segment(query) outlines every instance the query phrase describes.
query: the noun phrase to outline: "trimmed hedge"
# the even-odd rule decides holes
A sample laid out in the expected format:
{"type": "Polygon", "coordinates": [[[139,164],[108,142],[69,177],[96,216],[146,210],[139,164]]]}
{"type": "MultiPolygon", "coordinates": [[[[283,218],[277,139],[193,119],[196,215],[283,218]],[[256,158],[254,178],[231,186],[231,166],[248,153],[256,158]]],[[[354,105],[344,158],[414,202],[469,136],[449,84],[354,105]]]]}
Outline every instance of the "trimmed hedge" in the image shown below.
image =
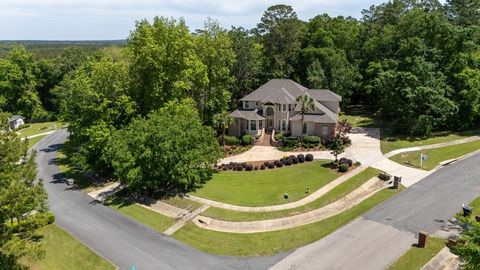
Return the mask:
{"type": "Polygon", "coordinates": [[[305,161],[305,156],[302,154],[300,154],[297,156],[299,163],[304,163],[305,161]]]}
{"type": "Polygon", "coordinates": [[[348,171],[349,166],[348,165],[347,163],[341,163],[338,168],[338,169],[340,172],[344,172],[348,171]]]}
{"type": "Polygon", "coordinates": [[[249,145],[250,145],[252,140],[252,136],[247,134],[245,135],[243,135],[242,138],[242,143],[244,146],[249,145]]]}
{"type": "Polygon", "coordinates": [[[345,158],[340,158],[339,162],[337,163],[342,164],[347,164],[349,168],[350,167],[353,165],[353,161],[351,159],[345,158]]]}
{"type": "Polygon", "coordinates": [[[305,161],[309,162],[312,161],[313,161],[313,155],[311,154],[307,154],[305,157],[305,161]]]}
{"type": "Polygon", "coordinates": [[[237,145],[241,145],[242,142],[241,141],[238,137],[232,136],[230,136],[226,135],[225,138],[225,144],[229,146],[237,145]]]}
{"type": "Polygon", "coordinates": [[[316,145],[320,144],[320,137],[316,136],[305,136],[303,140],[304,143],[307,144],[312,144],[316,145]]]}
{"type": "Polygon", "coordinates": [[[276,133],[274,137],[275,140],[278,141],[283,141],[284,135],[283,133],[276,133]]]}
{"type": "Polygon", "coordinates": [[[284,137],[283,140],[283,144],[288,147],[294,147],[299,145],[299,138],[291,136],[289,137],[284,137]]]}

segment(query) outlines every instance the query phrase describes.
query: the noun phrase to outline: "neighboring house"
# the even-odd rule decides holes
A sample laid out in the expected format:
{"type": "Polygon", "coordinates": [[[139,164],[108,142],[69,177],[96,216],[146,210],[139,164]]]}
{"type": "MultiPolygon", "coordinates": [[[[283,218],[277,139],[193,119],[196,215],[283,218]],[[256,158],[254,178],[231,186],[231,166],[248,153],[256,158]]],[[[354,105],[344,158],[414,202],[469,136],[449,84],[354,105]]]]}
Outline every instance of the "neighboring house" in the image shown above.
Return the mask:
{"type": "Polygon", "coordinates": [[[24,121],[25,118],[19,115],[14,115],[8,119],[9,125],[12,130],[14,130],[21,126],[25,124],[24,121]]]}
{"type": "Polygon", "coordinates": [[[301,134],[318,136],[324,139],[329,139],[334,132],[340,110],[339,103],[342,97],[329,90],[317,90],[309,89],[289,79],[273,79],[241,99],[242,104],[241,108],[236,110],[230,114],[234,119],[228,130],[229,134],[237,136],[245,134],[258,135],[264,129],[268,132],[273,130],[277,133],[289,133],[293,136],[299,137],[301,134]],[[303,128],[301,124],[301,106],[296,102],[296,98],[302,95],[313,97],[315,110],[305,114],[303,128]]]}

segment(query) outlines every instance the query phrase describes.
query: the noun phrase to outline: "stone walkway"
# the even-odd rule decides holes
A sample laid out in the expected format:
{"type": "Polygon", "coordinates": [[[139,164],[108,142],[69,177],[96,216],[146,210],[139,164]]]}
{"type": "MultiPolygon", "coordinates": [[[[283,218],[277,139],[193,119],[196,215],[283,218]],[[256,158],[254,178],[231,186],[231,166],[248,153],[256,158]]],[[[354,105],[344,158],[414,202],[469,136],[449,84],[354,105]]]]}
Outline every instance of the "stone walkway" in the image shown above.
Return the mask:
{"type": "Polygon", "coordinates": [[[205,229],[224,232],[235,233],[253,233],[273,231],[287,229],[320,221],[343,212],[357,205],[377,192],[387,187],[384,182],[375,177],[368,181],[360,187],[343,198],[317,209],[307,212],[301,214],[274,219],[253,221],[239,222],[224,221],[202,216],[199,216],[192,221],[198,226],[205,229]]]}
{"type": "Polygon", "coordinates": [[[254,207],[234,205],[225,203],[219,202],[212,200],[191,195],[187,195],[190,200],[214,207],[243,212],[264,212],[277,211],[295,208],[299,207],[312,202],[316,200],[339,185],[350,179],[352,177],[358,174],[368,167],[361,166],[341,176],[317,190],[308,196],[304,198],[294,202],[279,205],[267,206],[262,206],[254,207]]]}
{"type": "Polygon", "coordinates": [[[199,208],[194,211],[193,212],[181,217],[177,223],[176,223],[165,231],[164,230],[164,234],[169,235],[171,235],[181,228],[189,221],[193,219],[199,215],[201,213],[209,208],[209,206],[205,205],[199,208]]]}
{"type": "Polygon", "coordinates": [[[112,184],[97,190],[91,192],[86,195],[88,195],[94,199],[100,201],[104,201],[105,198],[114,194],[119,191],[124,187],[118,182],[116,182],[112,184]]]}

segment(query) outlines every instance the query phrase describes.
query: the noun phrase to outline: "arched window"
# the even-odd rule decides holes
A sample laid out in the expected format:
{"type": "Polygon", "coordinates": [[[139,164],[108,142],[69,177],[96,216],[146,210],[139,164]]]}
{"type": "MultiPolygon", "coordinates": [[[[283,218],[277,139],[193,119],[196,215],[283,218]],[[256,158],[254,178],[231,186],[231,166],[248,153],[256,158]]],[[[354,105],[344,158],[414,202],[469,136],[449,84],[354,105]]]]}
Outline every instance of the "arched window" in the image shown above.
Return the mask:
{"type": "Polygon", "coordinates": [[[274,115],[274,111],[272,107],[268,107],[266,113],[267,116],[273,116],[274,115]]]}

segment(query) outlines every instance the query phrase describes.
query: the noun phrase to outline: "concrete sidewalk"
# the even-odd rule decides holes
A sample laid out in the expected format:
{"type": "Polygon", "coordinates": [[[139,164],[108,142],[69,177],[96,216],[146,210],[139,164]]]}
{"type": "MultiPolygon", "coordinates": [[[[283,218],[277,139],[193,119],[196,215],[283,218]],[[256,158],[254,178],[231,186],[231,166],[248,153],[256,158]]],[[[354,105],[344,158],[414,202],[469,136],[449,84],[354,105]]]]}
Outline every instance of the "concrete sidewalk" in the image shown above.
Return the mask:
{"type": "Polygon", "coordinates": [[[279,205],[254,207],[234,205],[215,201],[199,197],[192,195],[188,195],[188,199],[204,204],[215,207],[220,208],[237,211],[246,212],[266,212],[283,210],[295,208],[305,205],[316,200],[339,185],[343,183],[361,172],[367,168],[365,167],[361,166],[341,176],[317,190],[308,196],[297,201],[289,203],[279,205]]]}
{"type": "Polygon", "coordinates": [[[205,229],[224,232],[235,233],[253,233],[266,232],[287,229],[305,225],[320,221],[341,213],[359,204],[379,191],[386,187],[384,182],[375,177],[368,181],[358,188],[346,196],[329,204],[317,209],[296,215],[273,219],[265,220],[239,222],[223,221],[203,216],[199,216],[192,221],[198,226],[205,229]]]}

